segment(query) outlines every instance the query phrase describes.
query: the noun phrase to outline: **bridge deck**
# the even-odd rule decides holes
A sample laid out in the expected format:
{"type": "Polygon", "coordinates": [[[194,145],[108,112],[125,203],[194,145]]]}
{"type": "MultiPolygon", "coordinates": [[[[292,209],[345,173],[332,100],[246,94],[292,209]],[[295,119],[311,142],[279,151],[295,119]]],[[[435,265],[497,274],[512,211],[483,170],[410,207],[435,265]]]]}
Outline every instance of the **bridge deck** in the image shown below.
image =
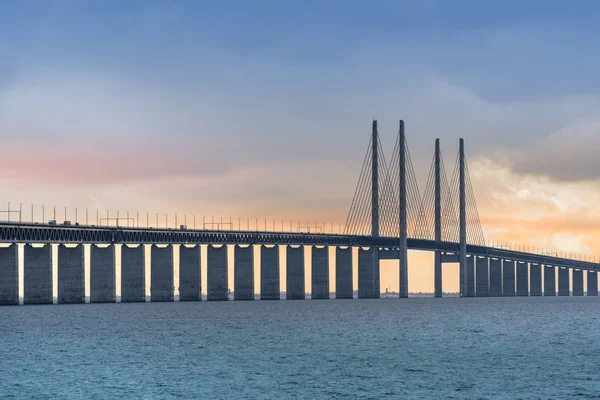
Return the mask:
{"type": "MultiPolygon", "coordinates": [[[[227,231],[184,229],[186,230],[166,229],[87,226],[81,225],[59,225],[16,223],[0,223],[0,243],[86,243],[103,244],[117,243],[140,244],[167,244],[171,243],[190,244],[261,244],[345,246],[368,247],[376,246],[392,254],[398,250],[398,238],[335,234],[291,232],[227,231]]],[[[468,245],[466,250],[469,254],[549,265],[600,271],[600,264],[590,262],[489,247],[472,245],[468,245]]],[[[452,242],[438,242],[431,240],[408,238],[408,247],[413,250],[438,251],[453,253],[459,253],[459,244],[452,242]]]]}

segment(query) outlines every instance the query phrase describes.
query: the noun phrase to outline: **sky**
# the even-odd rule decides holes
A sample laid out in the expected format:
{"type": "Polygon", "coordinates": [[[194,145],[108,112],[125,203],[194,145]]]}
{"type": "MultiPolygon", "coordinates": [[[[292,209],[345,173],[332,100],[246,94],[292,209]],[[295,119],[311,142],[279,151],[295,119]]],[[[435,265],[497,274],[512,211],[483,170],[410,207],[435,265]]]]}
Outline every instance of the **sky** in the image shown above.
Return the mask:
{"type": "MultiPolygon", "coordinates": [[[[589,258],[600,255],[599,141],[600,125],[600,54],[598,47],[600,4],[594,1],[373,1],[216,1],[26,1],[4,3],[0,18],[0,135],[3,156],[0,162],[0,204],[10,202],[13,211],[23,202],[23,219],[31,218],[30,204],[34,204],[34,218],[41,220],[42,204],[47,220],[54,205],[72,221],[87,207],[95,220],[95,210],[145,215],[168,214],[169,221],[197,218],[310,221],[344,224],[370,135],[371,120],[377,119],[383,147],[390,158],[400,119],[405,119],[408,144],[420,184],[424,188],[436,137],[440,137],[446,165],[453,165],[460,137],[465,138],[468,163],[486,240],[577,253],[589,258]]],[[[410,291],[433,291],[433,268],[429,255],[411,254],[410,291]]],[[[382,266],[382,287],[397,288],[397,268],[382,266]]]]}

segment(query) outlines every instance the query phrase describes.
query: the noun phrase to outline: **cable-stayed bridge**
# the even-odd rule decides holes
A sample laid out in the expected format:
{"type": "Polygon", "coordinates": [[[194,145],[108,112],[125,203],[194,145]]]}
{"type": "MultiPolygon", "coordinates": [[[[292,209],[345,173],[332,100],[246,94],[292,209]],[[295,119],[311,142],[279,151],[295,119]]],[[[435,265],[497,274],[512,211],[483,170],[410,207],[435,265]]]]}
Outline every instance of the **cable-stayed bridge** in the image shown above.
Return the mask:
{"type": "Polygon", "coordinates": [[[575,259],[486,246],[470,178],[463,139],[450,174],[446,171],[438,138],[424,192],[420,192],[408,149],[402,120],[391,158],[386,160],[374,120],[370,140],[343,232],[323,233],[280,231],[241,230],[240,223],[237,230],[143,228],[118,226],[102,226],[72,224],[7,222],[0,223],[0,242],[11,245],[0,249],[0,304],[19,304],[19,245],[23,245],[23,299],[25,304],[51,304],[53,300],[52,244],[58,245],[58,303],[85,303],[85,245],[89,245],[89,262],[90,302],[116,302],[116,246],[120,251],[121,302],[146,302],[146,280],[150,281],[150,301],[174,301],[175,285],[179,288],[179,301],[201,301],[201,244],[207,245],[206,282],[208,300],[228,300],[228,245],[234,245],[234,300],[253,300],[257,291],[263,300],[280,299],[279,246],[286,246],[286,299],[305,299],[305,247],[310,247],[311,299],[330,299],[330,247],[335,253],[335,299],[353,298],[353,248],[358,248],[358,298],[380,298],[379,260],[399,259],[400,298],[408,298],[408,249],[434,252],[434,288],[436,297],[441,297],[443,288],[442,267],[444,263],[460,263],[460,296],[542,296],[571,295],[580,295],[597,296],[599,263],[575,259]],[[260,246],[260,288],[254,288],[254,246],[260,246]],[[179,253],[179,282],[174,282],[174,249],[177,245],[179,253]],[[150,277],[146,276],[146,245],[150,246],[150,277]],[[584,270],[588,286],[584,290],[584,270]]]}

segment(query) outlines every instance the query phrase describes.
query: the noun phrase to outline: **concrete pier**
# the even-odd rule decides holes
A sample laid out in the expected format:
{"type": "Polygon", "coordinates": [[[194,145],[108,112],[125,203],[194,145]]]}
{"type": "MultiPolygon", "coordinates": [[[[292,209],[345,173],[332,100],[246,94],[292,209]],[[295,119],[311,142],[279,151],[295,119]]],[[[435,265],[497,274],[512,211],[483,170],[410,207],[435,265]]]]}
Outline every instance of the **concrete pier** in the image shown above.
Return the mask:
{"type": "Polygon", "coordinates": [[[254,300],[254,248],[251,244],[247,247],[241,247],[237,244],[234,249],[234,300],[254,300]]]}
{"type": "Polygon", "coordinates": [[[541,265],[532,263],[530,265],[530,296],[542,296],[542,272],[541,265]]]}
{"type": "Polygon", "coordinates": [[[475,255],[470,255],[472,256],[467,256],[466,261],[466,281],[467,285],[466,294],[467,297],[474,297],[475,295],[475,255]]]}
{"type": "Polygon", "coordinates": [[[507,260],[503,260],[503,296],[507,296],[510,297],[515,296],[515,262],[511,260],[511,261],[507,260]]]}
{"type": "Polygon", "coordinates": [[[569,269],[567,268],[559,268],[558,271],[558,295],[561,296],[569,296],[570,294],[570,288],[569,269]]]}
{"type": "Polygon", "coordinates": [[[439,298],[443,297],[443,283],[442,260],[442,255],[440,251],[435,251],[434,256],[434,297],[439,298]]]}
{"type": "Polygon", "coordinates": [[[379,268],[379,263],[374,260],[374,249],[372,248],[365,250],[359,247],[358,252],[358,298],[380,298],[379,268]]]}
{"type": "Polygon", "coordinates": [[[495,297],[502,296],[503,292],[502,291],[502,263],[501,259],[495,258],[490,258],[489,264],[490,264],[489,274],[490,276],[490,295],[495,297]]]}
{"type": "Polygon", "coordinates": [[[43,247],[33,247],[29,244],[25,244],[24,249],[24,304],[53,304],[53,298],[52,260],[52,252],[51,245],[47,244],[43,247]]]}
{"type": "Polygon", "coordinates": [[[544,271],[544,296],[556,296],[556,282],[555,278],[556,268],[553,266],[545,266],[544,271]]]}
{"type": "Polygon", "coordinates": [[[286,299],[291,300],[298,300],[305,299],[305,281],[304,248],[303,246],[297,247],[287,246],[286,249],[286,299]]]}
{"type": "Polygon", "coordinates": [[[584,272],[580,269],[573,269],[572,271],[573,287],[573,296],[583,296],[584,294],[583,273],[584,272]]]}
{"type": "Polygon", "coordinates": [[[476,297],[487,297],[490,295],[489,284],[489,259],[486,257],[477,257],[475,261],[476,263],[476,297]]]}
{"type": "Polygon", "coordinates": [[[173,254],[173,245],[169,245],[166,247],[159,247],[156,245],[151,245],[151,284],[150,288],[151,300],[153,302],[170,302],[174,301],[174,277],[173,254]]]}
{"type": "Polygon", "coordinates": [[[312,276],[311,299],[329,299],[329,247],[324,247],[320,248],[313,245],[312,250],[312,260],[311,264],[312,276]]]}
{"type": "Polygon", "coordinates": [[[598,273],[593,271],[586,271],[587,275],[587,296],[598,296],[598,273]]]}
{"type": "Polygon", "coordinates": [[[529,296],[529,278],[528,263],[520,261],[516,263],[516,296],[529,296]]]}
{"type": "Polygon", "coordinates": [[[90,248],[90,303],[112,303],[116,302],[116,279],[115,256],[115,246],[111,245],[102,248],[92,244],[90,248]]]}
{"type": "Polygon", "coordinates": [[[129,247],[126,245],[122,245],[121,250],[121,302],[144,302],[146,298],[145,267],[145,247],[143,244],[136,247],[129,247]]]}
{"type": "Polygon", "coordinates": [[[279,246],[267,247],[263,245],[261,248],[261,262],[260,275],[261,287],[260,300],[280,300],[280,278],[279,255],[279,246]]]}
{"type": "Polygon", "coordinates": [[[179,275],[179,301],[201,301],[201,279],[200,246],[188,247],[184,245],[180,245],[180,252],[179,275]]]}
{"type": "Polygon", "coordinates": [[[353,299],[353,282],[352,259],[352,248],[350,247],[346,248],[336,247],[336,299],[353,299]]]}
{"type": "Polygon", "coordinates": [[[84,245],[79,245],[76,247],[67,247],[63,244],[58,245],[58,304],[64,304],[85,303],[84,257],[84,245]]]}
{"type": "Polygon", "coordinates": [[[8,247],[0,248],[0,305],[19,305],[18,260],[18,244],[12,244],[8,247]]]}
{"type": "Polygon", "coordinates": [[[219,247],[208,245],[207,265],[207,301],[228,301],[228,256],[227,246],[223,245],[219,247]]]}

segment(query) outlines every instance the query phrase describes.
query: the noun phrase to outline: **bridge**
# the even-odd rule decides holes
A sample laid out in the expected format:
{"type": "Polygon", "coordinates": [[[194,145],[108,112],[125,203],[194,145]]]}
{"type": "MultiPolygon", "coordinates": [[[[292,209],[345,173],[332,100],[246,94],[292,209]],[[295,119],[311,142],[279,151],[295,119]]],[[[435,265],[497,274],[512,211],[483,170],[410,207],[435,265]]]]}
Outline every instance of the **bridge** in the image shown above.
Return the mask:
{"type": "Polygon", "coordinates": [[[19,305],[19,245],[23,247],[23,300],[25,304],[53,304],[53,245],[58,247],[58,303],[85,303],[85,246],[89,246],[90,302],[116,302],[116,247],[120,246],[121,302],[146,302],[146,279],[150,280],[150,301],[174,301],[174,247],[179,249],[179,301],[201,301],[201,245],[207,245],[207,301],[228,300],[228,245],[232,245],[234,257],[234,300],[254,300],[254,246],[260,246],[260,300],[280,300],[280,279],[279,248],[285,245],[286,261],[286,299],[305,299],[305,247],[310,247],[311,299],[330,299],[330,248],[335,254],[335,299],[354,298],[352,269],[354,253],[358,258],[358,298],[380,298],[379,260],[399,259],[400,298],[408,298],[408,249],[434,252],[434,296],[443,297],[443,263],[459,263],[461,297],[514,296],[568,296],[578,296],[597,296],[600,264],[573,258],[486,246],[468,171],[464,142],[461,138],[452,176],[448,178],[437,138],[428,180],[424,192],[420,193],[406,142],[404,122],[400,121],[399,132],[389,165],[380,144],[376,121],[374,121],[370,141],[343,232],[323,233],[292,231],[242,230],[239,223],[237,229],[188,229],[185,225],[177,229],[138,227],[126,227],[109,225],[110,218],[105,218],[106,226],[83,224],[57,224],[54,220],[46,223],[0,222],[0,242],[8,246],[0,247],[0,305],[19,305]],[[150,277],[146,276],[146,246],[150,247],[150,277]],[[588,287],[584,289],[584,270],[588,287]]]}

